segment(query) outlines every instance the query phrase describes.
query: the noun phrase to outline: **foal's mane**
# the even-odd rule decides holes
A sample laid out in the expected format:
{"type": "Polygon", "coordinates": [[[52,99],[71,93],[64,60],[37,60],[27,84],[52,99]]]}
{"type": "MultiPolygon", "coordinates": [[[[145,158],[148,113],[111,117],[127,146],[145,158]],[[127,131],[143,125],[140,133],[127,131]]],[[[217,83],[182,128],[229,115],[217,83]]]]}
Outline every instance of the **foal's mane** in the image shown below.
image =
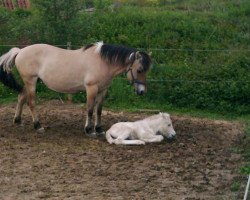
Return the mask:
{"type": "MultiPolygon", "coordinates": [[[[122,67],[127,67],[130,61],[129,62],[129,58],[132,53],[136,53],[137,51],[136,49],[127,47],[120,45],[102,44],[100,48],[99,55],[100,53],[101,58],[109,63],[109,64],[114,65],[119,65],[122,67]]],[[[151,64],[151,60],[148,54],[144,52],[140,51],[139,52],[142,57],[141,63],[143,67],[145,72],[149,70],[151,64]]],[[[100,45],[100,43],[95,43],[97,44],[91,44],[87,45],[84,49],[85,50],[94,46],[100,45]]]]}
{"type": "Polygon", "coordinates": [[[150,116],[144,119],[150,120],[153,120],[161,118],[161,115],[160,114],[156,114],[151,116],[150,116]]]}

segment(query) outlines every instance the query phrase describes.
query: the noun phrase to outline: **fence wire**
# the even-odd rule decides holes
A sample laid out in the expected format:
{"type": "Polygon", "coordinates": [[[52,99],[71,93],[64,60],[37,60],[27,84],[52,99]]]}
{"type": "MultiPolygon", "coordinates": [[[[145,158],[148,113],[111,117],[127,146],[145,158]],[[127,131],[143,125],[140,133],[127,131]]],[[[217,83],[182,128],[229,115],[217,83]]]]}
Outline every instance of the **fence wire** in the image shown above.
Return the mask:
{"type": "MultiPolygon", "coordinates": [[[[190,49],[170,48],[146,48],[138,48],[139,50],[154,51],[174,51],[193,52],[250,52],[250,49],[190,49]]],[[[198,80],[170,79],[148,79],[147,82],[152,83],[165,83],[169,82],[188,83],[250,83],[250,81],[232,80],[198,80]]],[[[66,43],[68,44],[60,44],[54,45],[52,46],[60,47],[69,48],[67,49],[76,48],[81,48],[85,46],[83,45],[77,45],[71,44],[71,42],[66,43]]],[[[26,44],[27,45],[21,44],[22,45],[16,44],[0,44],[0,47],[23,47],[30,46],[26,44]]],[[[159,64],[156,60],[155,63],[157,65],[159,64]]],[[[119,77],[115,79],[119,79],[121,77],[119,77]]]]}
{"type": "MultiPolygon", "coordinates": [[[[173,48],[136,48],[140,50],[155,51],[176,51],[193,52],[250,52],[250,49],[191,49],[173,48]]],[[[17,45],[9,44],[2,44],[0,47],[25,47],[30,45],[21,45],[15,44],[17,45]]],[[[57,44],[52,46],[63,47],[68,47],[68,45],[66,44],[57,44]]],[[[87,44],[83,45],[73,45],[73,44],[69,46],[73,47],[80,48],[85,46],[87,44]]]]}

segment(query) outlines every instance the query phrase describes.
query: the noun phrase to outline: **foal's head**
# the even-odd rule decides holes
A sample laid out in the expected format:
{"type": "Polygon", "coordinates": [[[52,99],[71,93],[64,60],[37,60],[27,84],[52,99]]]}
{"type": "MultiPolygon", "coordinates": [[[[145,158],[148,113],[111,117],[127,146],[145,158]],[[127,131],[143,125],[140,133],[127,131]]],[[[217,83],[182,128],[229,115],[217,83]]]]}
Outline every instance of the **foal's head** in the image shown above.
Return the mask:
{"type": "Polygon", "coordinates": [[[128,78],[131,82],[134,87],[137,94],[141,95],[145,93],[146,93],[147,89],[146,78],[147,73],[151,65],[151,59],[149,55],[147,53],[139,51],[135,51],[131,53],[128,59],[129,63],[129,67],[127,71],[127,76],[128,78]]]}
{"type": "Polygon", "coordinates": [[[176,133],[173,127],[172,122],[170,118],[170,115],[167,113],[159,113],[159,115],[162,121],[159,127],[159,133],[168,139],[175,139],[176,137],[176,133]]]}

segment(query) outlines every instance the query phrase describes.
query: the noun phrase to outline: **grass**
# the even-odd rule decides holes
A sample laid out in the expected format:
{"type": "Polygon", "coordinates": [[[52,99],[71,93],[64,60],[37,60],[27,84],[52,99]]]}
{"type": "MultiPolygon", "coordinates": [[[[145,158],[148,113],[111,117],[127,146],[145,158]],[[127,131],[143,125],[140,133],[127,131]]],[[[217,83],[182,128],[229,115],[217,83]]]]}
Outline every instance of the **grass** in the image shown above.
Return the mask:
{"type": "Polygon", "coordinates": [[[245,158],[247,162],[245,166],[242,166],[240,171],[241,171],[242,174],[250,174],[250,120],[248,117],[245,122],[246,126],[245,131],[246,136],[243,149],[243,155],[245,158]]]}
{"type": "Polygon", "coordinates": [[[238,192],[240,188],[241,184],[239,181],[234,181],[231,186],[231,191],[236,192],[238,192]]]}

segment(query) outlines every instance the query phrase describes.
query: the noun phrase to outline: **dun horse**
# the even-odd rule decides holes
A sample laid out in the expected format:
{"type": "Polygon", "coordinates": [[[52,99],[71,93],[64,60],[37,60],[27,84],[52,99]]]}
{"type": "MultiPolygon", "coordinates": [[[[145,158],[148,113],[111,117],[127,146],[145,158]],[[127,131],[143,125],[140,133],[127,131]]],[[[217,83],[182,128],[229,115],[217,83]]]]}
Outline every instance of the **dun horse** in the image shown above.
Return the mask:
{"type": "Polygon", "coordinates": [[[19,92],[18,101],[14,118],[14,123],[20,124],[23,105],[27,102],[30,109],[35,129],[39,132],[43,132],[44,130],[39,121],[38,115],[35,109],[35,93],[37,80],[40,78],[47,87],[55,91],[63,93],[74,93],[86,90],[87,98],[87,114],[85,128],[85,133],[89,134],[92,129],[92,118],[94,110],[96,115],[94,127],[96,132],[101,132],[101,121],[102,103],[107,90],[111,83],[113,78],[118,75],[125,72],[127,73],[127,77],[131,82],[134,87],[137,94],[143,94],[147,91],[146,80],[146,76],[151,64],[150,56],[144,52],[122,46],[109,45],[98,42],[77,50],[67,50],[44,44],[37,44],[26,47],[22,49],[17,48],[13,48],[7,53],[0,57],[0,81],[9,87],[19,92]],[[15,80],[11,72],[14,65],[15,65],[25,85],[21,87],[15,80]]]}

